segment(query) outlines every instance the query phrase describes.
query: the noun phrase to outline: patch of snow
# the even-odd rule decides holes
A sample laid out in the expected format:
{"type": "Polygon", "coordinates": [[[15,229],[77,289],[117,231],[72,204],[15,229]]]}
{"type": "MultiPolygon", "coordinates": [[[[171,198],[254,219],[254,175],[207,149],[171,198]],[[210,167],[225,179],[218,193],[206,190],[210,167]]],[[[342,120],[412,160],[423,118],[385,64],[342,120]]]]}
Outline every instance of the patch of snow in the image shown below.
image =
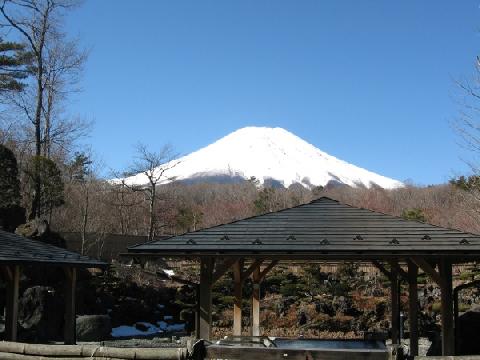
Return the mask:
{"type": "Polygon", "coordinates": [[[173,316],[167,315],[165,315],[164,318],[164,320],[172,320],[173,318],[173,316]]]}
{"type": "Polygon", "coordinates": [[[149,323],[141,323],[143,324],[147,327],[147,331],[142,331],[138,329],[134,326],[123,325],[118,327],[112,328],[111,336],[114,337],[121,337],[142,336],[155,334],[161,332],[162,332],[162,330],[154,325],[149,323]]]}
{"type": "Polygon", "coordinates": [[[143,336],[152,335],[165,332],[175,332],[184,331],[185,327],[185,324],[168,324],[164,321],[160,321],[156,324],[152,324],[147,322],[141,322],[147,329],[146,331],[142,331],[138,329],[134,326],[123,325],[118,327],[112,328],[111,336],[115,338],[116,337],[126,337],[143,336]]]}
{"type": "MultiPolygon", "coordinates": [[[[398,188],[405,186],[401,182],[369,171],[338,159],[324,152],[293,134],[281,128],[253,127],[247,127],[238,130],[203,148],[165,165],[168,167],[175,166],[167,171],[166,176],[180,180],[186,180],[204,177],[242,177],[246,179],[254,177],[262,184],[269,179],[273,179],[287,187],[293,184],[298,183],[306,187],[321,186],[327,185],[330,181],[355,187],[360,186],[370,187],[375,184],[386,189],[398,188]]],[[[149,182],[144,174],[138,174],[125,179],[127,184],[136,185],[144,185],[149,182]]]]}
{"type": "Polygon", "coordinates": [[[170,276],[170,277],[175,275],[175,272],[173,270],[167,269],[162,269],[165,274],[169,276],[170,276]]]}

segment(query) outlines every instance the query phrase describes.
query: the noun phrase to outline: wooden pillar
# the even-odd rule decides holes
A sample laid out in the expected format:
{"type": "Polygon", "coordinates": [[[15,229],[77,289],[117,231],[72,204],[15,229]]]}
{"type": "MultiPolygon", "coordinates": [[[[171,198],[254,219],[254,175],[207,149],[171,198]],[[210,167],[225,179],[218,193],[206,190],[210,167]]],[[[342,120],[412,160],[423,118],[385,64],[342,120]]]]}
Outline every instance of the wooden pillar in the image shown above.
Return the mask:
{"type": "Polygon", "coordinates": [[[252,281],[253,283],[251,309],[251,336],[260,336],[260,284],[261,280],[260,275],[260,267],[257,267],[252,274],[252,281]]]}
{"type": "Polygon", "coordinates": [[[391,322],[391,332],[392,344],[399,344],[400,336],[399,338],[400,320],[400,314],[399,291],[398,266],[398,261],[391,261],[391,272],[390,270],[391,278],[391,303],[392,315],[391,322]]]}
{"type": "Polygon", "coordinates": [[[418,267],[412,262],[408,260],[408,272],[409,294],[409,327],[410,335],[409,339],[410,345],[410,356],[418,356],[418,347],[419,349],[418,340],[418,286],[417,281],[418,267]]]}
{"type": "Polygon", "coordinates": [[[442,259],[439,264],[441,295],[441,315],[442,337],[442,356],[449,356],[454,355],[455,351],[454,346],[455,342],[453,324],[453,308],[452,285],[452,265],[449,261],[442,259]]]}
{"type": "Polygon", "coordinates": [[[64,268],[65,278],[65,297],[64,295],[65,303],[64,326],[64,343],[70,345],[76,344],[76,279],[76,268],[64,268]]]}
{"type": "Polygon", "coordinates": [[[5,326],[5,339],[9,341],[17,341],[17,331],[18,309],[19,286],[20,274],[20,269],[19,265],[14,265],[12,266],[6,266],[4,269],[6,281],[6,303],[5,326]]]}
{"type": "Polygon", "coordinates": [[[211,293],[212,283],[212,276],[214,265],[214,258],[201,258],[200,265],[200,283],[199,290],[200,288],[199,303],[199,321],[197,338],[210,341],[211,339],[212,306],[212,297],[211,293]]]}
{"type": "Polygon", "coordinates": [[[233,336],[241,336],[242,330],[242,285],[242,275],[244,260],[240,259],[235,262],[233,266],[234,282],[234,303],[233,326],[233,336]]]}

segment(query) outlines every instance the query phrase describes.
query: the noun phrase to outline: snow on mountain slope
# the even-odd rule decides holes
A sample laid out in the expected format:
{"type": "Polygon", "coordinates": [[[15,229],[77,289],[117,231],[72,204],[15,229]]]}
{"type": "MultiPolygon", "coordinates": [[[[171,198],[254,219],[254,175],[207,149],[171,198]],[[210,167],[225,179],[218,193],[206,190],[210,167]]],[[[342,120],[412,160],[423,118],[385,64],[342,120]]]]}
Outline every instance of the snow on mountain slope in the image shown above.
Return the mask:
{"type": "MultiPolygon", "coordinates": [[[[167,172],[167,176],[186,181],[204,178],[209,179],[217,177],[228,178],[243,178],[247,179],[254,177],[262,183],[267,180],[275,180],[287,187],[296,182],[308,187],[320,185],[324,186],[331,181],[355,187],[361,185],[368,187],[374,184],[386,189],[396,188],[403,186],[401,182],[385,177],[353,165],[329,155],[291,133],[281,128],[247,127],[238,130],[199,150],[177,160],[178,164],[167,172]]],[[[147,180],[144,174],[138,174],[126,179],[126,183],[139,185],[146,184],[147,180]]]]}

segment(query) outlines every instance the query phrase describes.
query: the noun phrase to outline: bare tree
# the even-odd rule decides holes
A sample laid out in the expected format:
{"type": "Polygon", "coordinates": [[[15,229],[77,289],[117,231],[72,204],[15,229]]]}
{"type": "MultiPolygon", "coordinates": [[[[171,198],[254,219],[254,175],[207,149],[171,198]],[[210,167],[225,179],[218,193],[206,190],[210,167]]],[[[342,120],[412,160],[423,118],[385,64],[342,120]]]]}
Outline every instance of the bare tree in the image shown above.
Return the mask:
{"type": "Polygon", "coordinates": [[[148,239],[151,240],[153,238],[156,221],[155,208],[157,197],[157,186],[174,179],[168,176],[168,171],[177,165],[178,161],[175,160],[176,156],[173,152],[172,146],[168,145],[163,146],[158,152],[148,150],[145,145],[140,143],[136,147],[136,156],[132,164],[124,175],[125,176],[141,175],[145,181],[142,185],[133,185],[128,180],[123,183],[134,191],[140,191],[144,194],[145,199],[148,204],[149,223],[148,228],[148,239]]]}
{"type": "Polygon", "coordinates": [[[473,161],[468,161],[468,163],[473,170],[478,173],[478,162],[477,158],[480,153],[480,58],[477,57],[474,74],[471,80],[458,80],[456,83],[461,91],[459,92],[457,100],[459,104],[459,114],[452,124],[454,129],[461,138],[461,145],[473,153],[474,159],[473,161]]]}
{"type": "MultiPolygon", "coordinates": [[[[72,43],[65,42],[64,37],[60,31],[63,15],[69,10],[78,5],[79,1],[75,0],[0,0],[0,12],[5,21],[1,25],[2,27],[16,30],[27,46],[26,50],[32,54],[32,63],[31,70],[34,80],[33,86],[27,89],[20,97],[15,99],[14,104],[20,108],[33,125],[34,131],[34,156],[42,156],[42,144],[45,139],[42,136],[42,121],[47,116],[50,122],[52,118],[56,96],[58,96],[61,87],[65,84],[66,74],[76,73],[80,69],[79,65],[84,61],[84,57],[76,52],[72,43]],[[61,51],[63,56],[58,55],[61,51]]],[[[36,175],[30,218],[39,217],[39,211],[41,182],[40,177],[36,175]]],[[[51,138],[50,134],[51,122],[43,129],[50,145],[51,138]]]]}
{"type": "Polygon", "coordinates": [[[50,158],[52,146],[56,145],[63,148],[75,138],[85,135],[90,129],[91,123],[77,118],[69,120],[63,116],[63,103],[67,98],[70,93],[79,91],[78,85],[88,53],[78,49],[77,41],[66,41],[64,34],[56,34],[47,45],[46,49],[45,72],[45,97],[43,107],[44,124],[43,137],[43,156],[50,158]]]}

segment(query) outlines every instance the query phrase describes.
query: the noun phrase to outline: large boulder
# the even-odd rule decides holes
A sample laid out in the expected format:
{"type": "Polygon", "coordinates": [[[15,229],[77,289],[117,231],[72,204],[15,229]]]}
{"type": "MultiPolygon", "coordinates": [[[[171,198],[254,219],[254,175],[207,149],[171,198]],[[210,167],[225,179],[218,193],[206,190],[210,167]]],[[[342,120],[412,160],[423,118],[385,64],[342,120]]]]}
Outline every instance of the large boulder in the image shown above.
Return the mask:
{"type": "Polygon", "coordinates": [[[458,355],[480,355],[480,307],[475,307],[462,314],[458,319],[459,330],[458,343],[458,355]]]}
{"type": "Polygon", "coordinates": [[[112,327],[110,317],[107,315],[85,315],[81,316],[78,316],[76,320],[76,332],[78,341],[100,341],[105,340],[110,338],[111,336],[112,327]]]}
{"type": "Polygon", "coordinates": [[[20,326],[19,336],[20,340],[32,342],[43,342],[62,339],[63,325],[64,306],[62,298],[55,294],[55,290],[51,287],[41,286],[35,286],[26,289],[19,300],[19,305],[18,318],[20,326]]]}

